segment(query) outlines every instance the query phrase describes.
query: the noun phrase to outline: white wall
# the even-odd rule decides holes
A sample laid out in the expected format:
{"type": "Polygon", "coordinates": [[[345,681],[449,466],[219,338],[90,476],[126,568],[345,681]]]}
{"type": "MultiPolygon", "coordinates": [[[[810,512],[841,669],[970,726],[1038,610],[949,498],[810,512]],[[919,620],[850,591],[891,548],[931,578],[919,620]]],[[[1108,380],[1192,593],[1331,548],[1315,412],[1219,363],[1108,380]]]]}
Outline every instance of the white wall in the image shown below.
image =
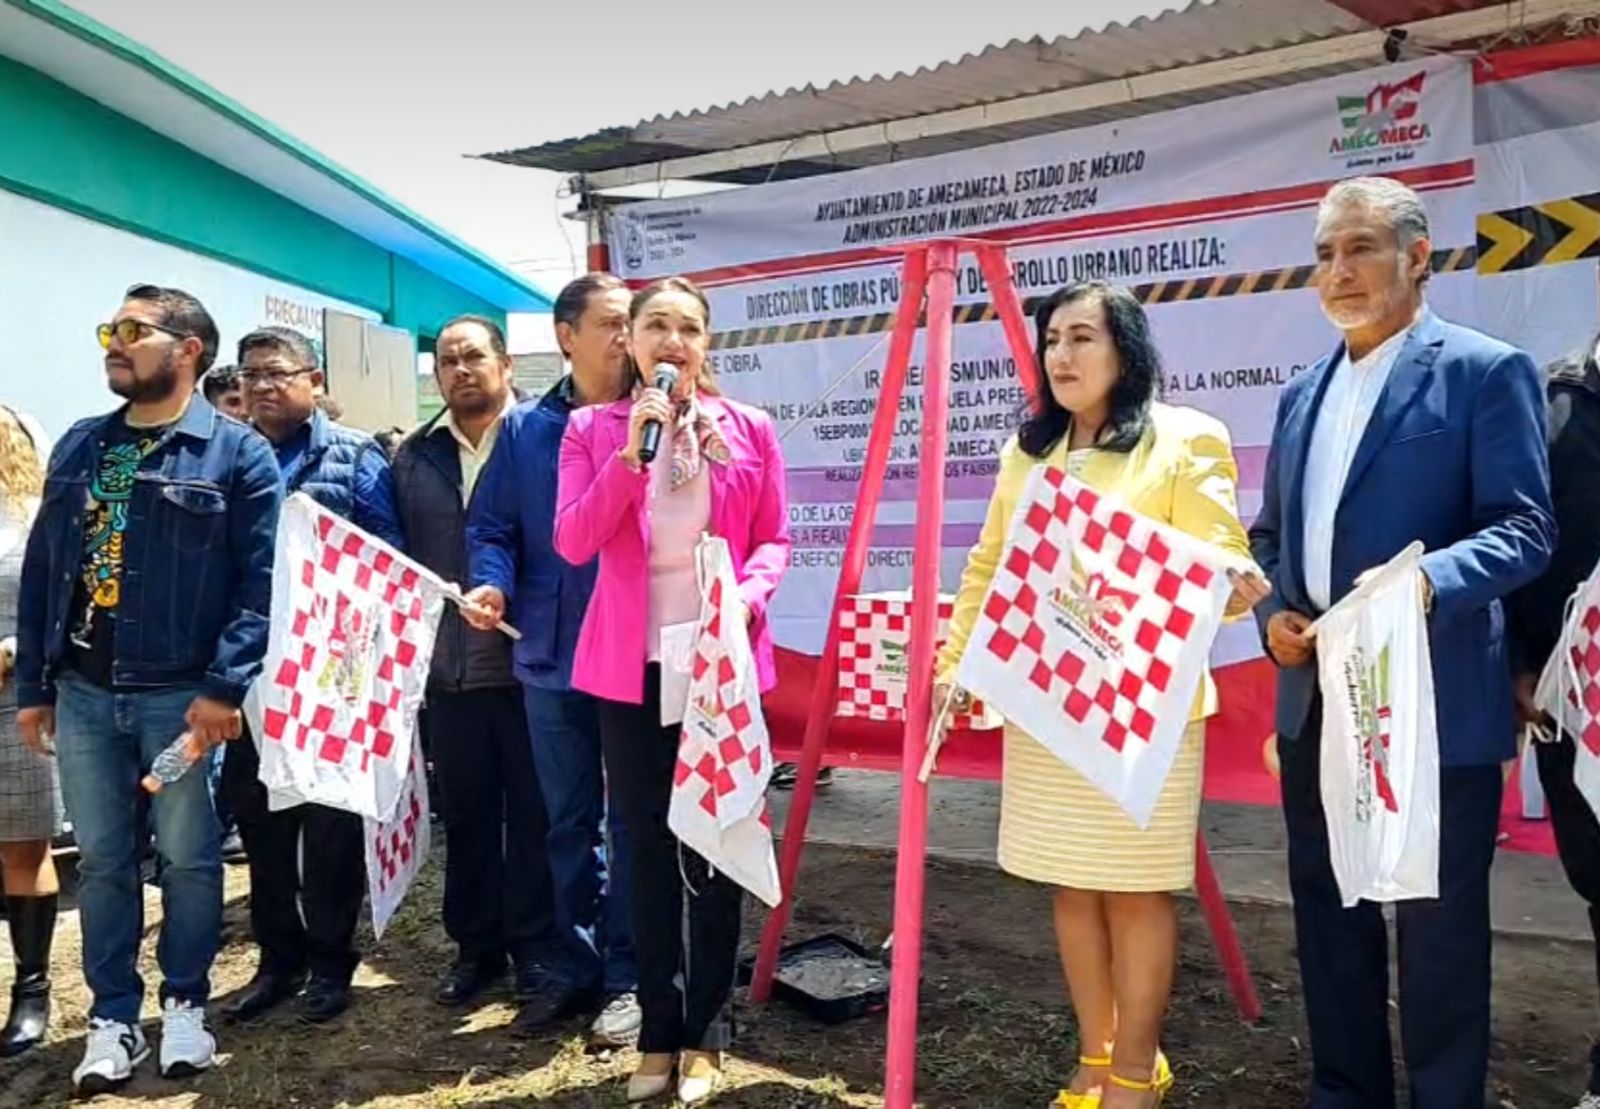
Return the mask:
{"type": "Polygon", "coordinates": [[[539,313],[509,313],[507,318],[508,346],[512,354],[546,353],[560,351],[555,337],[553,316],[549,312],[539,313]]]}
{"type": "Polygon", "coordinates": [[[55,439],[76,419],[115,407],[117,400],[104,386],[103,356],[94,336],[95,326],[112,318],[130,284],[151,283],[184,288],[199,298],[216,321],[222,338],[218,362],[233,362],[233,346],[248,330],[270,323],[296,328],[322,343],[321,312],[331,307],[376,321],[377,313],[130,233],[0,190],[0,401],[35,415],[55,439]]]}

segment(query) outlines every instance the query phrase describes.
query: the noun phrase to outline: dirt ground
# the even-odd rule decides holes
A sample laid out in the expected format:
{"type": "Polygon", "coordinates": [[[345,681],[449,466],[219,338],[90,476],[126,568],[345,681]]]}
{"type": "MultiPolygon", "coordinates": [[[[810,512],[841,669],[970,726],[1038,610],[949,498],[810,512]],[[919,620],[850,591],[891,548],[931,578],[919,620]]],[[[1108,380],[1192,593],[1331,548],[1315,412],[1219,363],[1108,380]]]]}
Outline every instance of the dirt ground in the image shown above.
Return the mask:
{"type": "MultiPolygon", "coordinates": [[[[248,1029],[220,1027],[222,1065],[199,1081],[171,1084],[156,1078],[152,1062],[126,1090],[93,1103],[106,1109],[185,1107],[367,1107],[379,1109],[621,1106],[631,1055],[599,1060],[583,1054],[578,1023],[544,1040],[521,1044],[504,1033],[513,1011],[502,992],[469,1012],[444,1011],[429,996],[451,953],[438,922],[438,871],[434,868],[362,966],[351,1013],[331,1028],[306,1029],[284,1015],[248,1029]]],[[[987,869],[935,863],[930,869],[920,1051],[919,1103],[929,1107],[1044,1107],[1050,1102],[1076,1050],[1055,959],[1045,892],[987,869]]],[[[1238,905],[1237,919],[1268,1013],[1258,1029],[1240,1024],[1198,915],[1186,904],[1182,967],[1166,1045],[1179,1079],[1169,1106],[1295,1109],[1307,1062],[1289,918],[1283,907],[1238,905]]],[[[1521,939],[1498,940],[1493,1104],[1505,1109],[1549,1109],[1570,1106],[1586,1072],[1588,1036],[1595,1019],[1594,951],[1586,946],[1521,939]]],[[[777,1004],[759,1011],[742,1006],[730,1088],[716,1104],[754,1109],[881,1106],[884,1023],[881,1014],[829,1029],[777,1004]]],[[[817,847],[809,849],[791,937],[835,931],[872,945],[882,942],[890,914],[894,858],[884,853],[817,847]]],[[[0,1107],[63,1105],[70,1070],[81,1054],[86,1000],[80,973],[76,914],[64,919],[57,948],[58,1020],[53,1043],[22,1061],[0,1066],[0,1107]]],[[[243,985],[253,968],[246,923],[247,882],[241,869],[229,871],[225,945],[213,982],[219,998],[243,985]]],[[[155,983],[152,942],[146,944],[147,982],[155,983]]],[[[155,901],[146,926],[153,939],[155,901]]]]}

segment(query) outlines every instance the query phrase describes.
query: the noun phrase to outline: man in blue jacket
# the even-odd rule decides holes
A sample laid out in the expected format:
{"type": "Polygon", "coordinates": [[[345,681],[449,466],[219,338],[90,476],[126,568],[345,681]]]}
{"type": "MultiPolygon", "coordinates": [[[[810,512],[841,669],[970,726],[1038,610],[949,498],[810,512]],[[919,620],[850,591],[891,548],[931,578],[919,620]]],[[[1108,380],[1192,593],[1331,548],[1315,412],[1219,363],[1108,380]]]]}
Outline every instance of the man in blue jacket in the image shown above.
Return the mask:
{"type": "Polygon", "coordinates": [[[1275,589],[1256,610],[1270,654],[1279,667],[1276,714],[1292,895],[1313,1062],[1312,1108],[1394,1106],[1386,928],[1381,907],[1369,902],[1343,909],[1332,867],[1320,787],[1321,700],[1311,622],[1353,589],[1358,578],[1418,540],[1426,547],[1419,584],[1429,621],[1441,762],[1439,898],[1397,904],[1402,1039],[1413,1107],[1457,1109],[1483,1106],[1491,1025],[1489,882],[1502,792],[1501,763],[1516,754],[1512,691],[1504,638],[1503,598],[1538,577],[1550,560],[1555,538],[1544,431],[1545,404],[1540,375],[1526,353],[1432,315],[1423,298],[1431,257],[1427,213],[1417,193],[1390,178],[1356,178],[1333,186],[1320,205],[1316,226],[1317,284],[1324,312],[1344,336],[1336,350],[1286,386],[1279,407],[1251,549],[1275,589]]]}
{"type": "MultiPolygon", "coordinates": [[[[236,815],[249,860],[251,929],[261,952],[257,975],[223,1011],[233,1021],[250,1021],[303,990],[298,1016],[318,1024],[338,1016],[348,1005],[350,981],[359,960],[353,940],[366,890],[365,849],[361,816],[311,802],[272,812],[265,787],[258,782],[259,757],[253,741],[231,748],[223,768],[223,785],[236,815]]],[[[370,435],[334,424],[316,404],[324,382],[315,348],[305,336],[285,327],[264,327],[245,336],[238,343],[239,375],[253,426],[272,444],[282,476],[284,495],[304,492],[325,508],[401,550],[405,543],[397,515],[389,459],[370,435]]]]}
{"type": "Polygon", "coordinates": [[[167,1077],[191,1075],[212,1066],[216,1044],[204,1021],[210,971],[220,940],[222,897],[220,833],[209,786],[210,749],[241,734],[240,704],[265,655],[279,489],[277,468],[267,443],[243,425],[221,417],[194,387],[218,351],[218,330],[201,303],[181,290],[144,285],[132,287],[111,321],[99,328],[109,388],[128,402],[115,412],[76,423],[51,454],[43,502],[27,544],[20,591],[17,670],[20,734],[35,749],[54,749],[78,847],[84,971],[93,997],[85,1053],[72,1078],[75,1093],[87,1096],[122,1085],[151,1051],[138,1024],[144,988],[136,966],[143,920],[141,779],[157,755],[187,730],[208,749],[200,764],[151,798],[149,814],[158,850],[164,915],[157,954],[163,977],[160,1070],[167,1077]]]}
{"type": "Polygon", "coordinates": [[[624,830],[614,811],[607,822],[595,699],[570,688],[571,668],[579,631],[594,584],[596,567],[573,568],[552,549],[560,445],[573,408],[617,399],[623,387],[629,296],[621,280],[593,273],[568,284],[553,308],[558,340],[573,370],[539,401],[521,404],[506,416],[467,523],[472,594],[481,611],[462,610],[467,619],[486,629],[506,611],[523,635],[514,652],[514,670],[523,686],[534,758],[549,820],[547,853],[554,886],[557,944],[544,965],[547,980],[523,1007],[512,1030],[529,1036],[603,995],[603,1006],[590,1035],[599,1048],[625,1045],[636,1039],[640,1020],[625,871],[624,830]],[[609,851],[602,824],[609,823],[609,851]]]}

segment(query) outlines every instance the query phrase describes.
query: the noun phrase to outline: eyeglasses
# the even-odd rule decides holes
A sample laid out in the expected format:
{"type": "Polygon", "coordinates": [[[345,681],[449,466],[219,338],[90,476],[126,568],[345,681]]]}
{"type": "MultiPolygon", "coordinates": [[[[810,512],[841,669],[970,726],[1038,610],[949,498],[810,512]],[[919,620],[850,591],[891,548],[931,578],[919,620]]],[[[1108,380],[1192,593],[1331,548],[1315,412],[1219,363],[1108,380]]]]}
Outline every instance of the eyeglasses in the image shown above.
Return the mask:
{"type": "Polygon", "coordinates": [[[125,318],[111,323],[103,323],[96,328],[96,335],[101,348],[108,350],[114,337],[124,346],[132,345],[154,331],[182,339],[195,337],[190,333],[180,331],[153,322],[131,318],[125,318]]]}
{"type": "Polygon", "coordinates": [[[243,388],[282,388],[294,379],[304,375],[316,372],[314,368],[306,367],[295,369],[284,366],[266,366],[257,368],[241,369],[238,373],[238,380],[243,388]]]}

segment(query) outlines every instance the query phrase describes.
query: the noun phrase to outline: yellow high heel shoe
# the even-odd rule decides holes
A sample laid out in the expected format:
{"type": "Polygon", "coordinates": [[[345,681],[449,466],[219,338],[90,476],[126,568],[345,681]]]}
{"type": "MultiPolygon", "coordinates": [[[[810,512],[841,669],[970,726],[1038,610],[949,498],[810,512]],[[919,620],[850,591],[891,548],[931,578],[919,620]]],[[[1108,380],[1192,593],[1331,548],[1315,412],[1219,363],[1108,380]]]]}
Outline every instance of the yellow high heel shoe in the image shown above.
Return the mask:
{"type": "MultiPolygon", "coordinates": [[[[1056,1100],[1051,1103],[1051,1109],[1099,1109],[1101,1102],[1101,1093],[1079,1093],[1066,1089],[1059,1091],[1056,1100]]],[[[1078,1063],[1081,1068],[1109,1068],[1113,1062],[1110,1056],[1098,1057],[1080,1056],[1078,1063]]]]}
{"type": "MultiPolygon", "coordinates": [[[[1175,1079],[1169,1063],[1163,1053],[1158,1052],[1154,1072],[1149,1080],[1132,1080],[1112,1073],[1109,1077],[1111,1084],[1119,1088],[1134,1091],[1153,1092],[1157,1095],[1153,1105],[1159,1107],[1174,1085],[1175,1079]]],[[[1097,1107],[1099,1103],[1098,1097],[1094,1103],[1097,1107]]]]}

